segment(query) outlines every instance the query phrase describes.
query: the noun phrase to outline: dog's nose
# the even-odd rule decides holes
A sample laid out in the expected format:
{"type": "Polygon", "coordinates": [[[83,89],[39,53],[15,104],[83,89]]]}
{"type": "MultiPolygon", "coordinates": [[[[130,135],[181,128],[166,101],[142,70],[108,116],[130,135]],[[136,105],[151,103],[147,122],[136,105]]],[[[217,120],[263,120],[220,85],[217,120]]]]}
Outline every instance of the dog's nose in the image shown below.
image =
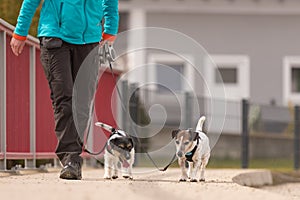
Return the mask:
{"type": "Polygon", "coordinates": [[[178,157],[182,157],[183,155],[183,154],[180,150],[177,154],[178,157]]]}
{"type": "Polygon", "coordinates": [[[129,160],[131,157],[130,153],[128,153],[126,152],[125,156],[126,160],[129,160]]]}

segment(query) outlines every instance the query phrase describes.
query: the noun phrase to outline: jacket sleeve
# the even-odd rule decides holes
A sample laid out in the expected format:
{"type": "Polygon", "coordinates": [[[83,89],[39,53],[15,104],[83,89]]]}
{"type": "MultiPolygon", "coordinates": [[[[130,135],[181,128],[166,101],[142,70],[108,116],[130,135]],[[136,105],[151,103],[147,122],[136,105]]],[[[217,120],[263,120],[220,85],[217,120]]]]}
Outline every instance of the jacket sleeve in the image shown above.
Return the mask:
{"type": "Polygon", "coordinates": [[[119,19],[118,6],[118,0],[102,0],[103,5],[104,21],[104,33],[112,35],[116,35],[118,32],[119,19]]]}
{"type": "Polygon", "coordinates": [[[27,36],[28,34],[28,33],[32,19],[36,10],[39,5],[41,0],[24,0],[21,7],[20,12],[17,21],[16,29],[15,27],[14,33],[20,36],[27,36]]]}

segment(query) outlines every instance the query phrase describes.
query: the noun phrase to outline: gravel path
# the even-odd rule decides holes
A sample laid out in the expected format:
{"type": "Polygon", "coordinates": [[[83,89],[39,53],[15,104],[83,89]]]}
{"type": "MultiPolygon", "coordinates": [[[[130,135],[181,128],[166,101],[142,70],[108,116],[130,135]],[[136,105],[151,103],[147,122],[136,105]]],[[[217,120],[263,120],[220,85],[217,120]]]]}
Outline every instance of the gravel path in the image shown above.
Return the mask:
{"type": "Polygon", "coordinates": [[[263,187],[262,189],[269,191],[273,193],[275,193],[283,195],[287,197],[289,197],[290,200],[300,200],[300,183],[287,183],[289,184],[285,184],[274,186],[263,187]]]}
{"type": "Polygon", "coordinates": [[[291,184],[261,189],[246,187],[233,183],[232,178],[236,175],[249,170],[215,170],[213,169],[207,170],[205,183],[177,182],[180,174],[179,169],[170,169],[166,172],[152,172],[145,173],[144,169],[137,169],[136,172],[144,172],[134,174],[134,181],[126,180],[120,178],[116,180],[102,180],[103,173],[103,169],[83,169],[83,180],[79,181],[72,181],[62,180],[58,178],[58,172],[46,173],[38,173],[23,175],[8,176],[4,174],[0,174],[0,199],[7,200],[21,199],[24,200],[46,200],[51,199],[56,200],[60,199],[69,200],[101,200],[105,199],[114,200],[154,200],[183,200],[191,199],[204,200],[230,200],[234,199],[243,200],[283,200],[300,199],[299,184],[291,184]],[[291,191],[299,189],[294,193],[284,191],[284,187],[287,187],[291,191]]]}

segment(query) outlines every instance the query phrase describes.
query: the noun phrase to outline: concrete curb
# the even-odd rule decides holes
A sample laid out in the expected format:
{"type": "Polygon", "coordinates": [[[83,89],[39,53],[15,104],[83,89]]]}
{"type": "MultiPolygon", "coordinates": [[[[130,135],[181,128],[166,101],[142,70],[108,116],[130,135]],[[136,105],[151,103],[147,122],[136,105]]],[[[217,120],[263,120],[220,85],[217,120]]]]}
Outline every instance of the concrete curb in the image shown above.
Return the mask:
{"type": "Polygon", "coordinates": [[[256,187],[260,187],[268,185],[273,185],[273,179],[271,171],[267,170],[256,170],[258,171],[253,171],[240,174],[232,178],[232,181],[238,184],[243,186],[256,187]]]}

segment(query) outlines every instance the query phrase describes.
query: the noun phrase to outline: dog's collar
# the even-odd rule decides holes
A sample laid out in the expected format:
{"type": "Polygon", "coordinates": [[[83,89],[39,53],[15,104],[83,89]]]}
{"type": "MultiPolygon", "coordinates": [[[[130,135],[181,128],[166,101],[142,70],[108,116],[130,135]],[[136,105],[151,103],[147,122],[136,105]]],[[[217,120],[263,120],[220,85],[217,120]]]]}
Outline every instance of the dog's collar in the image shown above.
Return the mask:
{"type": "Polygon", "coordinates": [[[186,153],[185,156],[187,160],[187,161],[192,162],[194,161],[192,159],[195,153],[199,143],[199,139],[197,139],[197,143],[193,149],[192,150],[192,151],[186,153]]]}
{"type": "Polygon", "coordinates": [[[117,146],[118,145],[110,144],[110,143],[109,141],[106,148],[107,150],[110,154],[114,155],[112,151],[113,150],[113,146],[116,148],[118,148],[124,151],[131,152],[131,150],[125,149],[123,149],[117,146]]]}

